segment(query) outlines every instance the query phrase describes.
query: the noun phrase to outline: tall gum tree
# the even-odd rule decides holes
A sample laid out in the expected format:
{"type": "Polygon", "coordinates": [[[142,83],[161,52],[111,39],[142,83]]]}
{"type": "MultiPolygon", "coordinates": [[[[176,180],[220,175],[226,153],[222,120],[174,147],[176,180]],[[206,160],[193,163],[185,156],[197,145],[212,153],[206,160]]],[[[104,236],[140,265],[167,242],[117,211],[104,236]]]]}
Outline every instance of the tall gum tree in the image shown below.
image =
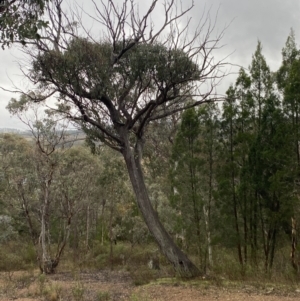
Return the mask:
{"type": "Polygon", "coordinates": [[[178,234],[184,237],[186,245],[190,248],[194,246],[196,247],[199,260],[201,257],[201,248],[202,238],[201,223],[202,217],[201,210],[203,203],[201,199],[199,186],[200,155],[199,138],[200,128],[200,124],[198,115],[195,109],[191,108],[182,114],[180,126],[176,135],[172,150],[172,155],[170,175],[172,183],[173,189],[172,205],[177,213],[178,234]]]}
{"type": "Polygon", "coordinates": [[[251,78],[251,88],[252,96],[257,107],[257,127],[259,131],[261,123],[262,116],[262,112],[264,105],[265,99],[270,97],[273,87],[273,82],[274,82],[272,78],[270,69],[262,52],[262,45],[260,41],[258,41],[257,47],[255,52],[252,57],[252,61],[249,67],[251,78]]]}
{"type": "MultiPolygon", "coordinates": [[[[293,189],[295,198],[298,198],[299,192],[300,157],[299,140],[300,132],[299,134],[300,112],[300,95],[299,91],[300,75],[300,52],[297,47],[295,39],[295,35],[292,28],[291,31],[282,50],[282,62],[281,66],[277,72],[277,86],[282,93],[283,101],[283,109],[291,124],[291,135],[293,143],[292,147],[293,151],[292,157],[294,158],[297,163],[293,165],[292,169],[294,173],[294,185],[293,189]]],[[[290,257],[293,268],[297,271],[299,270],[299,266],[296,254],[297,246],[297,224],[296,211],[291,218],[291,252],[290,257]]]]}
{"type": "Polygon", "coordinates": [[[209,103],[199,109],[200,131],[200,136],[202,139],[200,143],[200,149],[202,156],[202,163],[200,168],[203,170],[201,185],[202,195],[204,202],[202,210],[203,210],[206,236],[205,261],[207,256],[208,262],[208,268],[212,268],[213,264],[212,235],[212,221],[215,217],[212,217],[212,209],[215,202],[216,172],[216,158],[218,146],[218,134],[219,118],[220,112],[217,105],[214,103],[209,103]]]}
{"type": "Polygon", "coordinates": [[[238,193],[238,185],[239,165],[237,161],[237,149],[238,145],[237,141],[238,129],[237,125],[238,115],[238,107],[235,88],[231,85],[227,91],[227,98],[225,102],[223,102],[223,112],[221,122],[221,129],[220,136],[222,152],[222,156],[224,161],[221,165],[218,171],[218,179],[220,199],[226,198],[222,209],[223,212],[233,216],[232,226],[230,234],[234,233],[234,243],[236,246],[240,265],[243,266],[243,257],[242,250],[241,231],[239,221],[239,215],[238,206],[239,202],[238,193]],[[228,212],[229,209],[231,213],[228,212]]]}
{"type": "Polygon", "coordinates": [[[240,69],[239,75],[236,81],[235,88],[235,94],[239,104],[237,114],[237,125],[238,130],[236,139],[238,144],[236,152],[237,156],[236,160],[239,165],[239,186],[238,191],[240,202],[240,206],[243,223],[242,225],[243,237],[243,260],[245,264],[248,262],[248,244],[251,245],[251,261],[253,264],[256,260],[255,257],[256,252],[254,240],[255,235],[253,233],[254,227],[253,222],[254,218],[253,213],[253,198],[248,196],[251,191],[249,177],[249,166],[248,159],[249,149],[252,144],[252,140],[254,139],[254,135],[252,127],[255,121],[255,109],[253,99],[250,90],[251,84],[251,80],[244,69],[240,69]]]}
{"type": "Polygon", "coordinates": [[[191,21],[187,14],[195,7],[193,3],[185,9],[174,0],[164,1],[153,0],[143,16],[139,15],[137,4],[133,1],[125,1],[119,6],[113,1],[101,2],[101,6],[97,6],[94,0],[96,16],[92,19],[106,29],[107,34],[97,41],[87,29],[84,37],[80,36],[72,24],[80,24],[81,20],[76,23],[67,19],[61,5],[61,1],[55,0],[49,12],[50,27],[40,33],[40,37],[28,51],[32,59],[32,68],[26,75],[36,86],[38,90],[43,92],[43,97],[30,97],[33,102],[42,102],[52,95],[56,95],[59,100],[56,110],[65,117],[79,124],[92,142],[101,141],[123,155],[139,208],[150,231],[163,253],[173,265],[178,274],[184,277],[199,276],[201,272],[176,245],[160,221],[150,201],[143,175],[142,154],[146,128],[150,123],[184,110],[217,99],[216,95],[211,96],[215,87],[225,75],[221,68],[226,64],[223,60],[215,60],[214,51],[219,48],[223,32],[212,38],[215,22],[207,15],[203,16],[198,27],[190,31],[191,21]],[[163,12],[163,19],[158,22],[153,21],[163,12]]]}
{"type": "Polygon", "coordinates": [[[260,161],[259,155],[260,147],[262,146],[257,137],[260,133],[263,115],[264,106],[269,98],[273,97],[274,93],[274,79],[262,51],[262,45],[260,41],[258,41],[256,50],[252,57],[252,61],[249,67],[251,83],[250,91],[253,101],[255,112],[255,119],[254,130],[256,138],[255,138],[249,154],[249,165],[253,179],[255,188],[254,191],[253,200],[251,200],[251,208],[253,212],[251,219],[252,228],[250,230],[252,238],[252,250],[254,262],[256,257],[256,251],[258,248],[258,227],[260,221],[261,227],[264,228],[262,221],[263,221],[263,217],[259,209],[261,205],[262,197],[259,192],[259,181],[257,180],[255,175],[259,175],[259,159],[260,161]]]}

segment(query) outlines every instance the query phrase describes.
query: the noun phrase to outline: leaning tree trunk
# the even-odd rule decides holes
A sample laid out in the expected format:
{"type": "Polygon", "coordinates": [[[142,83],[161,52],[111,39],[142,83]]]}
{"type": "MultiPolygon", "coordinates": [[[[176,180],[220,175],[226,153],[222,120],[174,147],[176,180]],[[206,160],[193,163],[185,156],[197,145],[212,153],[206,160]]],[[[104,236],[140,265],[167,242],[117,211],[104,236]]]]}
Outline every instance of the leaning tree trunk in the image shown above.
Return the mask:
{"type": "Polygon", "coordinates": [[[172,264],[177,273],[182,277],[195,277],[201,275],[200,271],[178,247],[174,242],[161,223],[158,216],[151,203],[145,183],[141,165],[138,147],[134,150],[130,147],[128,138],[123,149],[123,154],[136,198],[138,206],[149,229],[155,240],[159,246],[162,252],[172,264]]]}

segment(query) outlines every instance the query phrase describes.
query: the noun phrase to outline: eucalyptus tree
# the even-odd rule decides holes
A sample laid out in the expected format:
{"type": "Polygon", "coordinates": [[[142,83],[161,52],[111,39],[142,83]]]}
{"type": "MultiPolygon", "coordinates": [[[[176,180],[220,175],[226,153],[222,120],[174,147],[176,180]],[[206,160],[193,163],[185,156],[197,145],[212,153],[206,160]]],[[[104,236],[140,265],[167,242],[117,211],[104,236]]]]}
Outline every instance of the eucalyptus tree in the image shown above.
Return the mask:
{"type": "Polygon", "coordinates": [[[127,239],[129,235],[126,223],[131,222],[126,220],[132,212],[132,192],[125,166],[124,161],[118,153],[111,153],[111,150],[104,146],[100,156],[103,166],[102,174],[98,176],[97,185],[101,186],[102,201],[101,216],[101,241],[103,245],[104,239],[105,238],[110,242],[110,256],[111,268],[113,268],[113,245],[117,243],[117,239],[123,236],[123,239],[127,239]]]}
{"type": "Polygon", "coordinates": [[[200,125],[199,135],[200,141],[200,159],[201,157],[200,165],[201,175],[199,185],[201,197],[203,201],[203,216],[205,227],[206,240],[205,255],[205,266],[212,267],[213,265],[213,252],[212,248],[213,226],[216,217],[215,213],[216,199],[215,199],[217,184],[216,180],[217,166],[217,158],[219,150],[219,134],[220,124],[219,119],[220,111],[215,103],[209,103],[199,108],[198,112],[200,125]]]}
{"type": "MultiPolygon", "coordinates": [[[[283,110],[291,125],[289,134],[292,141],[292,157],[297,164],[292,164],[291,169],[294,173],[293,180],[294,178],[293,198],[298,198],[299,192],[300,159],[299,141],[300,105],[299,83],[300,77],[300,52],[296,44],[294,32],[292,28],[291,31],[282,50],[282,62],[281,66],[277,72],[277,84],[282,95],[283,101],[283,110]]],[[[291,248],[291,262],[296,271],[299,269],[296,258],[297,242],[297,221],[297,216],[299,216],[299,211],[295,207],[292,215],[290,224],[292,229],[291,234],[291,239],[292,243],[291,248]]]]}
{"type": "Polygon", "coordinates": [[[223,112],[221,120],[220,137],[220,168],[218,168],[219,198],[218,196],[223,213],[231,222],[231,227],[232,231],[226,228],[226,232],[235,233],[231,240],[237,248],[237,252],[240,264],[243,266],[248,262],[248,245],[251,245],[251,261],[255,262],[257,245],[256,241],[257,223],[257,214],[255,210],[255,199],[250,179],[251,175],[249,169],[249,153],[257,134],[257,108],[255,99],[252,94],[251,87],[251,78],[244,69],[240,69],[239,73],[234,86],[229,87],[227,94],[227,99],[223,104],[223,112]]]}
{"type": "Polygon", "coordinates": [[[290,70],[292,65],[296,60],[300,58],[300,54],[296,43],[294,30],[292,29],[291,29],[290,33],[282,50],[282,63],[279,69],[276,74],[278,86],[281,91],[283,91],[285,87],[289,82],[288,78],[290,70]]]}
{"type": "Polygon", "coordinates": [[[199,138],[200,122],[195,108],[191,108],[182,113],[182,120],[173,145],[172,152],[172,160],[171,175],[173,191],[172,203],[177,213],[178,224],[177,234],[182,235],[186,242],[185,244],[189,246],[196,246],[198,257],[200,257],[201,244],[202,240],[201,222],[203,217],[202,211],[203,203],[200,194],[200,189],[199,185],[200,181],[200,151],[199,138]]]}
{"type": "MultiPolygon", "coordinates": [[[[143,156],[143,163],[145,171],[145,179],[149,190],[150,198],[155,209],[160,214],[162,209],[167,214],[170,209],[169,204],[170,182],[168,171],[170,166],[170,158],[179,117],[175,116],[171,119],[161,120],[154,122],[148,128],[145,134],[145,144],[143,156]]],[[[166,215],[161,214],[162,218],[166,217],[170,221],[166,215]]]]}
{"type": "MultiPolygon", "coordinates": [[[[54,273],[59,263],[64,250],[68,242],[72,227],[77,226],[72,224],[73,220],[89,201],[94,191],[95,178],[92,172],[98,173],[100,169],[95,158],[87,150],[75,149],[70,149],[73,139],[67,137],[65,125],[54,120],[54,116],[39,117],[35,111],[35,121],[28,120],[24,117],[19,116],[29,127],[31,134],[31,142],[16,143],[13,149],[2,146],[1,151],[11,159],[6,161],[9,167],[3,169],[8,180],[9,196],[17,201],[17,207],[24,218],[34,247],[36,251],[37,259],[41,272],[47,274],[54,273]],[[24,144],[24,150],[18,148],[24,144]],[[57,249],[52,249],[55,244],[57,249]]],[[[13,99],[8,107],[12,113],[18,113],[20,103],[13,99]]],[[[23,96],[20,102],[24,102],[27,97],[23,96]]],[[[8,145],[12,144],[9,139],[5,139],[8,145]]]]}
{"type": "Polygon", "coordinates": [[[259,131],[262,117],[262,112],[264,105],[266,99],[271,96],[272,89],[274,88],[273,83],[274,85],[274,79],[271,73],[270,69],[262,52],[262,45],[260,41],[258,41],[257,47],[255,52],[252,57],[252,61],[249,67],[251,78],[251,91],[253,99],[255,103],[257,120],[257,127],[259,131]]]}
{"type": "Polygon", "coordinates": [[[261,128],[254,143],[250,156],[251,157],[255,156],[255,165],[252,169],[252,179],[255,190],[258,196],[258,207],[261,231],[261,238],[265,261],[265,270],[269,271],[273,265],[276,248],[279,232],[283,225],[288,224],[291,216],[293,215],[293,205],[294,201],[293,190],[293,181],[294,175],[292,167],[295,162],[292,155],[293,150],[290,132],[290,125],[288,121],[284,116],[278,98],[274,95],[267,99],[263,110],[261,128]]]}
{"type": "MultiPolygon", "coordinates": [[[[46,224],[45,214],[42,209],[39,202],[39,198],[43,193],[40,185],[39,185],[33,158],[38,156],[34,149],[24,138],[16,137],[6,135],[1,138],[1,154],[4,159],[3,171],[6,182],[5,201],[10,203],[12,207],[6,206],[11,215],[15,217],[21,227],[23,223],[23,231],[28,229],[29,235],[35,248],[38,261],[43,270],[43,261],[47,256],[47,250],[45,256],[42,254],[45,247],[46,239],[45,240],[46,232],[45,226],[46,224]]],[[[41,179],[41,183],[43,183],[43,179],[41,179]]]]}
{"type": "MultiPolygon", "coordinates": [[[[264,108],[267,103],[275,101],[276,96],[275,85],[275,79],[270,69],[262,52],[262,46],[259,40],[258,42],[256,50],[252,57],[252,61],[249,70],[250,68],[251,88],[250,86],[251,97],[253,98],[255,113],[254,133],[255,137],[253,141],[253,145],[250,147],[249,162],[249,166],[252,180],[251,183],[253,186],[253,201],[251,201],[252,205],[253,215],[252,221],[253,229],[251,230],[253,239],[253,243],[254,249],[258,249],[258,237],[259,225],[261,228],[261,233],[265,233],[263,217],[262,207],[263,197],[261,193],[259,192],[261,183],[259,181],[260,159],[258,155],[263,147],[264,140],[260,141],[263,137],[260,133],[264,108]]],[[[264,237],[260,238],[264,241],[264,237]]]]}
{"type": "Polygon", "coordinates": [[[219,111],[214,103],[209,103],[204,105],[197,110],[193,108],[187,110],[182,114],[181,123],[178,130],[172,147],[171,168],[170,174],[173,192],[171,202],[176,213],[177,225],[177,235],[183,240],[185,246],[196,249],[198,257],[202,264],[204,270],[212,266],[212,239],[211,214],[214,203],[214,197],[216,185],[215,172],[216,148],[217,150],[218,115],[219,111]]]}
{"type": "Polygon", "coordinates": [[[47,26],[48,22],[43,20],[42,16],[51,0],[29,0],[31,1],[23,0],[0,0],[0,42],[2,45],[2,47],[8,46],[14,42],[19,42],[25,44],[28,40],[39,38],[38,31],[42,28],[47,26]]]}
{"type": "MultiPolygon", "coordinates": [[[[35,177],[32,179],[35,190],[30,194],[25,195],[23,191],[26,186],[26,181],[18,185],[18,190],[21,197],[26,214],[26,218],[30,229],[34,220],[38,227],[35,232],[39,233],[34,245],[36,249],[39,266],[42,273],[48,274],[53,273],[58,265],[69,236],[71,219],[73,214],[73,208],[66,192],[62,197],[57,198],[57,188],[59,180],[58,173],[61,164],[62,156],[62,152],[68,143],[66,140],[65,128],[57,123],[54,119],[49,117],[41,118],[35,115],[36,119],[27,123],[31,132],[35,144],[30,153],[30,160],[33,167],[32,175],[35,177]],[[61,217],[64,224],[60,230],[61,234],[57,241],[57,251],[53,253],[50,245],[54,242],[53,237],[53,231],[54,208],[61,205],[64,202],[65,210],[61,217]],[[34,201],[36,210],[29,210],[28,206],[32,206],[32,198],[34,201]]],[[[10,108],[11,112],[16,108],[11,104],[10,108]]],[[[35,230],[31,229],[31,233],[35,230]]]]}
{"type": "Polygon", "coordinates": [[[27,212],[30,211],[35,211],[36,204],[35,199],[31,196],[31,203],[27,202],[29,196],[33,195],[36,187],[34,179],[34,167],[31,158],[31,146],[26,139],[17,135],[9,134],[2,134],[0,138],[0,145],[1,161],[0,165],[1,175],[1,192],[2,212],[12,217],[15,223],[15,229],[19,232],[23,232],[27,240],[26,233],[32,241],[33,245],[37,244],[38,234],[35,227],[37,225],[28,217],[27,212]]]}
{"type": "Polygon", "coordinates": [[[224,75],[221,69],[223,62],[215,59],[214,50],[218,48],[223,32],[216,37],[212,37],[215,23],[210,21],[209,16],[202,18],[202,23],[191,32],[189,19],[183,28],[180,24],[193,8],[193,4],[184,9],[173,0],[161,2],[154,0],[140,17],[135,1],[124,1],[119,7],[112,0],[95,7],[96,15],[93,19],[106,29],[107,34],[96,40],[87,29],[84,37],[80,36],[64,16],[60,1],[56,0],[53,10],[49,11],[53,25],[50,30],[41,32],[41,37],[29,51],[32,59],[32,67],[27,76],[43,92],[43,97],[32,97],[32,101],[42,102],[51,95],[57,95],[59,99],[57,110],[65,117],[79,124],[86,133],[91,141],[101,141],[123,155],[139,208],[150,231],[163,252],[181,276],[189,277],[199,275],[199,270],[175,244],[163,226],[151,204],[144,179],[142,164],[142,152],[145,136],[145,130],[150,123],[184,110],[214,99],[211,95],[215,86],[224,75]],[[160,23],[152,21],[158,10],[163,11],[163,18],[160,23]]]}
{"type": "Polygon", "coordinates": [[[228,218],[230,222],[229,226],[230,228],[225,230],[227,234],[229,239],[237,249],[238,258],[241,265],[244,263],[242,249],[241,226],[239,222],[239,198],[238,194],[239,180],[240,166],[238,163],[238,150],[239,145],[237,141],[237,137],[239,132],[238,125],[238,116],[239,106],[236,94],[235,86],[230,86],[226,93],[227,93],[227,98],[223,103],[223,110],[220,127],[220,150],[221,158],[219,158],[219,162],[220,167],[218,171],[218,197],[222,214],[228,218]]]}
{"type": "Polygon", "coordinates": [[[297,167],[300,168],[300,153],[298,145],[299,137],[299,116],[300,104],[299,85],[300,73],[299,69],[300,61],[300,52],[297,48],[294,31],[292,29],[282,50],[282,64],[277,73],[277,83],[279,88],[283,95],[283,105],[285,113],[288,116],[292,123],[292,128],[294,139],[294,152],[296,157],[297,163],[297,167]]]}
{"type": "Polygon", "coordinates": [[[98,194],[100,190],[98,186],[98,178],[94,175],[102,172],[103,168],[98,157],[92,154],[87,147],[77,146],[67,147],[68,143],[71,138],[66,136],[66,145],[61,145],[66,149],[59,148],[60,163],[57,170],[52,195],[56,205],[56,209],[53,208],[51,213],[53,217],[51,222],[56,231],[53,230],[52,237],[59,247],[61,254],[68,242],[75,250],[80,245],[80,241],[84,241],[85,248],[89,247],[91,233],[95,231],[91,228],[92,220],[92,211],[98,207],[94,204],[98,201],[98,194]],[[83,234],[80,238],[79,233],[83,234]]]}
{"type": "Polygon", "coordinates": [[[253,195],[250,178],[249,169],[249,162],[248,158],[249,152],[256,134],[254,130],[254,126],[256,119],[254,101],[250,90],[251,84],[251,79],[244,69],[241,69],[235,84],[235,96],[239,104],[237,114],[237,135],[236,140],[237,144],[236,153],[236,159],[238,166],[240,166],[238,175],[239,181],[238,191],[239,199],[239,207],[243,222],[241,226],[243,234],[243,253],[244,257],[243,260],[245,264],[248,262],[248,245],[251,245],[251,259],[252,263],[255,262],[256,255],[255,240],[255,236],[254,232],[255,226],[253,220],[255,220],[253,208],[253,195]]]}
{"type": "MultiPolygon", "coordinates": [[[[254,136],[249,154],[249,172],[253,193],[253,203],[251,200],[253,211],[253,241],[257,249],[259,243],[262,247],[264,252],[265,262],[265,269],[268,271],[272,268],[280,225],[287,222],[286,217],[292,213],[292,206],[294,197],[291,193],[293,190],[292,185],[295,173],[291,158],[293,157],[291,153],[293,149],[291,141],[291,128],[289,119],[283,112],[281,103],[275,85],[275,77],[271,72],[262,53],[262,48],[259,42],[253,58],[250,70],[251,82],[251,86],[250,90],[254,103],[257,108],[254,136]],[[257,234],[260,227],[261,235],[257,234]]],[[[291,61],[296,54],[294,47],[293,38],[290,38],[288,43],[290,48],[287,47],[283,52],[286,59],[286,70],[281,69],[281,78],[279,88],[282,89],[289,82],[287,69],[292,69],[288,65],[294,65],[291,61]]]]}
{"type": "Polygon", "coordinates": [[[143,166],[144,174],[150,200],[161,221],[168,232],[174,237],[175,233],[173,210],[169,201],[170,193],[170,178],[168,173],[170,166],[170,158],[179,116],[178,118],[177,114],[171,118],[155,121],[148,127],[145,133],[145,142],[143,154],[143,166]]]}

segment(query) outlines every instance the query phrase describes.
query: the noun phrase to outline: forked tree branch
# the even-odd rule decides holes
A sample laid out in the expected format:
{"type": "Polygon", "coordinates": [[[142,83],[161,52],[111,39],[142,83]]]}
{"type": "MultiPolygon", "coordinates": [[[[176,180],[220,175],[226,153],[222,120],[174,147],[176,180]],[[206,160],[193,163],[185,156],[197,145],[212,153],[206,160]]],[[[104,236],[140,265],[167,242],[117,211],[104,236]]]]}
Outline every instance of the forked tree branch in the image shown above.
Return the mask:
{"type": "Polygon", "coordinates": [[[98,41],[90,30],[84,30],[85,37],[81,37],[75,26],[85,23],[74,12],[71,17],[61,8],[62,0],[55,0],[52,6],[48,5],[49,17],[51,25],[27,52],[32,59],[34,69],[26,75],[30,80],[38,85],[38,89],[47,91],[47,95],[57,95],[71,109],[67,111],[56,109],[67,118],[80,123],[85,123],[101,132],[100,136],[111,147],[118,149],[123,143],[121,132],[125,129],[141,137],[149,122],[163,118],[203,103],[221,99],[219,95],[213,95],[215,87],[226,74],[222,69],[226,64],[223,60],[216,60],[214,52],[221,47],[220,44],[224,31],[214,37],[216,18],[212,22],[208,14],[203,13],[200,24],[191,31],[191,19],[188,14],[194,6],[193,2],[185,9],[180,8],[176,0],[165,1],[161,4],[158,0],[153,0],[141,18],[139,14],[139,8],[134,0],[126,0],[119,6],[112,0],[100,0],[100,6],[93,0],[96,15],[86,11],[84,12],[106,30],[107,35],[98,41]],[[160,22],[153,22],[153,14],[161,16],[160,22]],[[184,24],[183,19],[188,16],[184,24]]]}

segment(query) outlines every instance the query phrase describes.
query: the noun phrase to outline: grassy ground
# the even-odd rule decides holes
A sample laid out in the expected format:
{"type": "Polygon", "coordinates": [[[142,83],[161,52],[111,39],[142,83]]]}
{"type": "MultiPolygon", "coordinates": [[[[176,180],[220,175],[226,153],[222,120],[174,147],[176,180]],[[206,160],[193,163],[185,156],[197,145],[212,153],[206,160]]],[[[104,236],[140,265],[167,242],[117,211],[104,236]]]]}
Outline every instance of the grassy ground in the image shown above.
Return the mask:
{"type": "Polygon", "coordinates": [[[129,272],[121,270],[117,271],[106,270],[89,272],[80,272],[76,273],[68,272],[58,272],[57,274],[48,276],[40,275],[37,270],[32,271],[4,272],[0,273],[0,301],[9,300],[29,301],[40,300],[51,301],[64,300],[77,301],[81,300],[94,301],[108,300],[147,301],[153,300],[160,301],[182,301],[201,300],[205,301],[222,300],[227,300],[288,301],[295,301],[300,299],[300,285],[294,285],[271,283],[251,283],[242,281],[214,280],[196,279],[189,281],[183,281],[174,277],[172,278],[160,278],[151,281],[147,284],[139,285],[135,285],[129,272]]]}
{"type": "Polygon", "coordinates": [[[24,301],[43,300],[47,301],[68,300],[72,301],[81,300],[119,300],[138,301],[163,300],[182,301],[197,300],[210,301],[218,299],[223,300],[233,300],[282,301],[296,300],[300,298],[300,278],[288,265],[283,264],[284,258],[281,263],[277,262],[277,268],[270,274],[266,274],[261,268],[242,270],[236,262],[233,256],[228,253],[221,252],[215,256],[215,266],[206,277],[185,281],[176,277],[172,268],[159,253],[155,245],[137,246],[133,248],[128,244],[120,243],[114,246],[113,256],[109,256],[109,246],[96,244],[88,250],[67,250],[55,275],[41,275],[35,264],[35,254],[29,246],[21,248],[23,252],[19,252],[21,246],[12,243],[1,247],[0,252],[0,300],[15,300],[24,301]],[[160,270],[149,269],[148,264],[150,258],[157,258],[160,262],[160,270]]]}

